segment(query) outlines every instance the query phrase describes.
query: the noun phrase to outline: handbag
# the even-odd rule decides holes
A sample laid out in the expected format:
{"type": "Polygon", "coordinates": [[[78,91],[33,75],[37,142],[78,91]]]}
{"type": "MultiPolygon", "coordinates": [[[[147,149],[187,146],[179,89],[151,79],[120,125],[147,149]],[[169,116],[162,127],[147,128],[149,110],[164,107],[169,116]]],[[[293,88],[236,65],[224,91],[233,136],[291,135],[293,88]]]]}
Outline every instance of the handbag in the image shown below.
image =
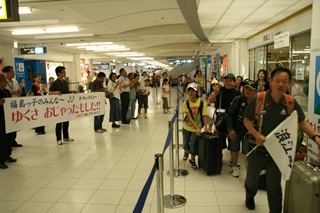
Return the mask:
{"type": "Polygon", "coordinates": [[[106,98],[110,99],[114,98],[114,94],[115,93],[106,91],[105,96],[106,98]]]}
{"type": "Polygon", "coordinates": [[[221,93],[219,101],[219,109],[216,110],[217,115],[215,125],[216,130],[220,133],[227,135],[228,135],[227,121],[228,115],[225,109],[221,109],[222,92],[221,90],[221,93]]]}

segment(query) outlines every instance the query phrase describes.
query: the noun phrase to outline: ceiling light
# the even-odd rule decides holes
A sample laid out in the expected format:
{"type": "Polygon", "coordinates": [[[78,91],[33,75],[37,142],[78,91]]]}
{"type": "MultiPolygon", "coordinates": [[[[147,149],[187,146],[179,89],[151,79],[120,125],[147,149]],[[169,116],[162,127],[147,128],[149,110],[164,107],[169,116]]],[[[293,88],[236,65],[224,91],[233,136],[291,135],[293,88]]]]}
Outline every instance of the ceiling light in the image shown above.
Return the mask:
{"type": "Polygon", "coordinates": [[[108,49],[94,50],[94,52],[106,52],[121,51],[129,51],[130,49],[131,48],[127,48],[123,49],[119,49],[121,50],[117,49],[108,49]]]}
{"type": "Polygon", "coordinates": [[[113,44],[113,42],[91,42],[89,43],[70,43],[65,45],[68,46],[79,46],[94,45],[104,45],[113,44]]]}
{"type": "Polygon", "coordinates": [[[78,32],[79,30],[79,28],[77,27],[59,27],[55,28],[48,28],[44,31],[47,33],[57,33],[72,32],[78,32]]]}
{"type": "Polygon", "coordinates": [[[134,58],[128,58],[126,59],[135,60],[154,60],[154,58],[150,57],[136,57],[134,58]]]}
{"type": "Polygon", "coordinates": [[[79,28],[75,27],[61,27],[59,28],[55,28],[39,29],[35,29],[17,30],[12,32],[12,35],[25,35],[36,34],[53,33],[73,32],[78,32],[79,30],[79,28]]]}
{"type": "Polygon", "coordinates": [[[30,7],[19,7],[19,14],[28,14],[32,13],[32,8],[30,7]]]}
{"type": "Polygon", "coordinates": [[[92,33],[79,33],[77,34],[53,34],[49,35],[35,36],[34,38],[35,40],[46,39],[50,39],[67,38],[72,38],[87,37],[91,37],[95,35],[92,33]]]}
{"type": "Polygon", "coordinates": [[[115,56],[118,57],[129,57],[140,56],[144,56],[144,54],[140,53],[135,53],[133,54],[119,54],[115,56]]]}
{"type": "Polygon", "coordinates": [[[128,55],[133,54],[138,54],[138,52],[113,52],[111,53],[105,53],[108,55],[117,55],[124,54],[128,55]]]}
{"type": "Polygon", "coordinates": [[[42,29],[30,29],[28,30],[17,30],[12,32],[12,35],[23,35],[38,34],[43,34],[46,32],[42,29]]]}
{"type": "Polygon", "coordinates": [[[60,20],[58,19],[54,19],[50,20],[40,20],[30,21],[26,21],[14,22],[0,23],[0,27],[16,27],[25,26],[23,27],[32,26],[47,25],[56,24],[60,24],[60,20]]]}

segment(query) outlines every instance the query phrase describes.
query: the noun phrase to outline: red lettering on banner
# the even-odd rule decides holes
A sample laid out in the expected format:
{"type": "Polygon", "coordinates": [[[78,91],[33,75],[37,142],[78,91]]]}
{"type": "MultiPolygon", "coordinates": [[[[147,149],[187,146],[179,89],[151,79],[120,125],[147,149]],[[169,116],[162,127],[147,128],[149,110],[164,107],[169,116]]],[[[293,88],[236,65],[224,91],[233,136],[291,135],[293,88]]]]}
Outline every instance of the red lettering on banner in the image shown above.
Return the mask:
{"type": "Polygon", "coordinates": [[[23,120],[24,119],[26,119],[28,121],[32,120],[36,120],[38,119],[38,115],[39,111],[38,109],[34,109],[32,110],[28,109],[25,113],[20,112],[19,110],[15,112],[12,113],[12,122],[13,120],[16,124],[17,123],[23,120]]]}

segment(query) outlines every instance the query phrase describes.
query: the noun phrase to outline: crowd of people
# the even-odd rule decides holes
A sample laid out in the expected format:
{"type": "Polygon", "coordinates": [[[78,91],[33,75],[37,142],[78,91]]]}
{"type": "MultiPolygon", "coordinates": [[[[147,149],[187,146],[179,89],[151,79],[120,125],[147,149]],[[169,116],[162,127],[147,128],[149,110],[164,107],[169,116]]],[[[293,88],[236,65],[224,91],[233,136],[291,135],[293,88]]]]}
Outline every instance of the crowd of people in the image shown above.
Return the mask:
{"type": "MultiPolygon", "coordinates": [[[[195,158],[198,154],[198,139],[201,134],[201,128],[208,132],[215,132],[223,149],[228,149],[231,153],[231,160],[230,164],[232,167],[231,175],[236,178],[240,176],[238,161],[238,156],[241,145],[246,170],[245,191],[246,189],[245,206],[250,210],[255,210],[255,203],[254,199],[258,190],[260,174],[262,170],[266,169],[266,186],[269,208],[271,213],[282,213],[282,207],[281,172],[263,144],[266,140],[266,136],[290,115],[289,104],[287,100],[290,83],[292,78],[290,70],[282,67],[278,67],[271,72],[269,81],[265,70],[259,70],[256,81],[248,79],[243,80],[243,77],[229,73],[223,77],[223,85],[213,76],[210,89],[206,95],[206,104],[201,107],[201,97],[203,91],[201,73],[197,72],[194,77],[194,82],[187,84],[186,89],[188,99],[183,104],[183,111],[186,115],[183,126],[183,143],[184,151],[183,160],[187,160],[190,157],[189,161],[192,169],[198,169],[195,158]],[[213,125],[217,116],[221,116],[226,122],[226,126],[213,129],[213,125]],[[259,95],[264,97],[262,104],[263,108],[263,113],[256,114],[256,103],[259,95]],[[257,149],[247,157],[245,155],[257,145],[257,149]],[[215,109],[215,113],[210,113],[210,108],[215,109]]],[[[292,110],[298,111],[298,124],[303,131],[320,147],[320,138],[313,129],[307,122],[304,114],[298,102],[293,99],[292,110]]]]}
{"type": "MultiPolygon", "coordinates": [[[[184,151],[183,160],[187,160],[190,156],[189,163],[194,170],[198,169],[196,161],[198,142],[203,130],[207,132],[215,132],[219,139],[222,149],[228,149],[231,154],[231,175],[236,178],[240,176],[238,161],[240,149],[244,157],[245,168],[247,173],[245,183],[246,195],[245,206],[251,210],[255,209],[254,197],[257,193],[261,169],[266,169],[267,193],[270,212],[281,213],[282,207],[281,173],[268,151],[263,145],[266,140],[266,136],[292,112],[288,112],[286,95],[292,78],[291,71],[285,68],[279,67],[272,71],[268,81],[266,70],[259,70],[257,80],[244,79],[240,76],[229,73],[223,77],[223,84],[216,79],[214,74],[210,82],[211,86],[205,95],[204,87],[206,82],[200,70],[196,72],[193,82],[189,83],[185,74],[181,78],[182,88],[189,98],[183,102],[183,111],[186,116],[183,122],[183,145],[184,151]],[[255,108],[258,97],[263,92],[264,101],[264,112],[257,117],[255,108]],[[213,127],[218,116],[223,116],[227,123],[223,130],[218,130],[213,127]],[[256,151],[247,157],[245,155],[258,144],[256,151]]],[[[136,119],[144,113],[144,118],[148,118],[148,100],[151,90],[150,85],[156,85],[155,74],[150,78],[145,71],[141,75],[133,72],[128,74],[125,68],[120,68],[118,77],[116,73],[110,73],[107,84],[105,86],[107,75],[101,71],[87,85],[92,93],[97,92],[107,93],[110,107],[109,120],[112,128],[119,128],[120,124],[129,125],[132,119],[136,119]],[[139,106],[136,114],[136,105],[139,106]]],[[[17,161],[12,155],[12,147],[22,147],[16,142],[17,132],[6,133],[3,106],[6,98],[22,96],[26,95],[26,88],[24,79],[20,79],[20,85],[14,78],[14,70],[12,66],[6,66],[0,74],[0,129],[1,133],[0,150],[0,168],[5,170],[9,166],[5,163],[13,163],[17,161]]],[[[66,75],[66,68],[59,65],[56,69],[57,80],[50,78],[48,84],[41,84],[41,76],[37,74],[32,75],[33,83],[30,90],[33,96],[50,95],[58,95],[72,93],[77,93],[77,91],[70,91],[68,83],[65,79],[66,75]]],[[[298,111],[298,122],[301,129],[320,146],[320,138],[306,121],[305,116],[298,102],[294,100],[292,109],[298,111]]],[[[163,113],[167,114],[169,110],[168,96],[170,92],[170,84],[172,80],[165,71],[160,78],[161,95],[163,102],[163,113]]],[[[71,142],[75,140],[69,137],[69,121],[56,124],[55,131],[57,144],[62,146],[64,142],[71,142]]],[[[96,115],[94,119],[93,129],[97,133],[103,133],[108,130],[103,127],[104,115],[96,115]]],[[[45,126],[35,127],[36,134],[45,134],[45,126]]]]}

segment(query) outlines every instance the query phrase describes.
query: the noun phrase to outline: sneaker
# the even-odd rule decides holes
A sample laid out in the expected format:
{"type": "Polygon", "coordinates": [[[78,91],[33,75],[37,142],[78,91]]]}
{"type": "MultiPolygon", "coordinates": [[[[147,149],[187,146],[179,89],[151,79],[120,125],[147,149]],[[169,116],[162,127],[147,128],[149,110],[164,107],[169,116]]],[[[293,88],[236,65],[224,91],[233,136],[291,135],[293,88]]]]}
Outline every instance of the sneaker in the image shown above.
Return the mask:
{"type": "Polygon", "coordinates": [[[73,139],[69,137],[70,138],[63,139],[63,141],[69,142],[73,142],[75,140],[73,139]]]}
{"type": "Polygon", "coordinates": [[[255,205],[254,198],[247,198],[245,202],[246,207],[250,210],[254,210],[255,209],[255,205]]]}
{"type": "Polygon", "coordinates": [[[63,145],[63,144],[62,140],[58,140],[57,143],[59,145],[63,145]]]}
{"type": "Polygon", "coordinates": [[[187,160],[189,156],[189,153],[185,151],[183,156],[183,160],[187,160]]]}
{"type": "Polygon", "coordinates": [[[94,131],[97,133],[103,133],[105,132],[101,129],[99,129],[94,131]]]}
{"type": "Polygon", "coordinates": [[[240,175],[239,168],[237,167],[232,167],[233,172],[232,170],[232,176],[235,177],[239,177],[240,175]]]}
{"type": "Polygon", "coordinates": [[[101,128],[101,130],[103,130],[105,132],[108,130],[104,128],[101,128]]]}
{"type": "Polygon", "coordinates": [[[189,160],[190,165],[191,163],[191,168],[195,169],[196,171],[198,169],[197,164],[196,166],[195,160],[189,160]]]}

